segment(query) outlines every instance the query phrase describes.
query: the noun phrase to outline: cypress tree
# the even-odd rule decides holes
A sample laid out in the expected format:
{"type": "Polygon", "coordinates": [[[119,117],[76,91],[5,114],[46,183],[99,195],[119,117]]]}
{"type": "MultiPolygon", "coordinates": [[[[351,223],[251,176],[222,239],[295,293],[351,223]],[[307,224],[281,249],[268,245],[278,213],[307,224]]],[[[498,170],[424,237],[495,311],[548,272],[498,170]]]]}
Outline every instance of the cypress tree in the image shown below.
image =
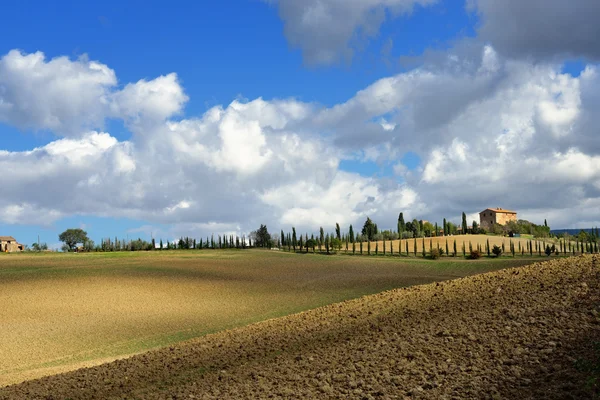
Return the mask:
{"type": "Polygon", "coordinates": [[[331,253],[330,252],[329,250],[330,244],[330,237],[328,233],[325,238],[325,245],[327,254],[331,253]]]}
{"type": "Polygon", "coordinates": [[[363,243],[362,241],[358,242],[360,243],[360,253],[362,256],[363,252],[363,243]]]}
{"type": "Polygon", "coordinates": [[[505,243],[503,239],[502,246],[502,252],[505,253],[505,243]]]}
{"type": "Polygon", "coordinates": [[[401,238],[402,233],[406,230],[406,226],[402,212],[401,211],[398,218],[398,222],[397,226],[399,237],[401,238]]]}
{"type": "Polygon", "coordinates": [[[438,230],[439,232],[438,224],[436,221],[435,226],[435,234],[432,236],[437,237],[438,235],[438,230]]]}
{"type": "Polygon", "coordinates": [[[424,257],[426,256],[425,239],[423,236],[422,243],[422,256],[424,257]]]}
{"type": "Polygon", "coordinates": [[[160,242],[160,250],[164,249],[163,248],[163,242],[161,237],[160,242]]]}
{"type": "Polygon", "coordinates": [[[465,243],[463,240],[462,247],[463,257],[467,256],[466,255],[465,243]]]}
{"type": "Polygon", "coordinates": [[[383,238],[383,253],[384,257],[386,255],[386,251],[385,238],[383,238]]]}
{"type": "Polygon", "coordinates": [[[446,218],[444,218],[443,221],[443,226],[444,236],[447,236],[448,234],[448,228],[446,218]]]}
{"type": "Polygon", "coordinates": [[[352,253],[354,256],[355,252],[355,242],[352,242],[352,253]]]}
{"type": "Polygon", "coordinates": [[[390,241],[390,255],[393,256],[393,241],[390,241]]]}
{"type": "MultiPolygon", "coordinates": [[[[407,238],[405,244],[406,254],[408,258],[409,255],[409,242],[407,238]]],[[[401,254],[401,250],[400,248],[400,252],[401,254]]]]}
{"type": "Polygon", "coordinates": [[[449,250],[448,239],[446,239],[445,252],[446,250],[446,256],[449,256],[449,250]]]}
{"type": "Polygon", "coordinates": [[[319,249],[321,252],[321,247],[325,239],[325,236],[324,231],[322,227],[320,227],[320,236],[319,245],[319,249]]]}
{"type": "Polygon", "coordinates": [[[463,211],[462,216],[462,234],[466,234],[467,232],[467,222],[466,215],[463,211]]]}
{"type": "Polygon", "coordinates": [[[453,250],[453,257],[456,257],[457,253],[457,244],[456,239],[454,239],[453,250]]]}
{"type": "Polygon", "coordinates": [[[292,227],[292,244],[294,252],[296,251],[297,239],[297,237],[295,227],[292,227]]]}
{"type": "Polygon", "coordinates": [[[415,237],[414,242],[414,255],[416,258],[417,252],[417,240],[415,237]]]}
{"type": "Polygon", "coordinates": [[[336,234],[336,238],[341,241],[341,232],[339,224],[336,221],[336,228],[335,226],[336,234]]]}
{"type": "Polygon", "coordinates": [[[473,249],[471,241],[469,241],[469,252],[472,252],[473,250],[473,249]]]}
{"type": "Polygon", "coordinates": [[[285,240],[285,235],[282,229],[281,231],[281,245],[284,246],[286,245],[285,240]]]}
{"type": "Polygon", "coordinates": [[[350,225],[349,230],[350,242],[355,243],[355,238],[353,229],[352,225],[350,225]]]}
{"type": "Polygon", "coordinates": [[[371,254],[370,244],[371,242],[369,238],[367,242],[368,244],[368,255],[372,255],[371,254]]]}
{"type": "Polygon", "coordinates": [[[486,248],[488,257],[490,257],[491,253],[490,255],[490,248],[489,237],[486,241],[486,248]]]}
{"type": "Polygon", "coordinates": [[[431,254],[432,248],[432,239],[430,239],[430,246],[429,251],[431,254]]]}
{"type": "Polygon", "coordinates": [[[378,242],[376,242],[375,254],[378,255],[378,242]]]}

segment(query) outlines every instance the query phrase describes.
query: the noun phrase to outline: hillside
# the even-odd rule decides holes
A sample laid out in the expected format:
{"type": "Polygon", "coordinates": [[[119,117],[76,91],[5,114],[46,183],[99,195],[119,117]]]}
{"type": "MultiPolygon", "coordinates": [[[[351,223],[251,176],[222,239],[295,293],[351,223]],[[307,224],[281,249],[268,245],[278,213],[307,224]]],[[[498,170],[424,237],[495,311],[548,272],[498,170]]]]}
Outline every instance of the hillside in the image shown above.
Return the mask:
{"type": "Polygon", "coordinates": [[[592,397],[594,387],[585,387],[590,374],[576,367],[593,357],[592,345],[600,339],[599,306],[600,260],[591,256],[567,258],[450,281],[394,290],[208,336],[182,344],[96,367],[84,369],[0,389],[0,399],[34,398],[265,398],[269,396],[297,398],[429,398],[520,398],[580,399],[592,397]]]}

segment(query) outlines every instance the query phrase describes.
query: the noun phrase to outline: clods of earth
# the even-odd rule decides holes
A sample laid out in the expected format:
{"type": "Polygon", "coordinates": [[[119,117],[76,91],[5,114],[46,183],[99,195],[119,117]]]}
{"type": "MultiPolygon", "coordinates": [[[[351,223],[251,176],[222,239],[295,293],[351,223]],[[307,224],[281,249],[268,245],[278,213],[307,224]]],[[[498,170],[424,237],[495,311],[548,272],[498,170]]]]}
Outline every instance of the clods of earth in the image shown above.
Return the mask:
{"type": "Polygon", "coordinates": [[[0,389],[0,399],[215,399],[238,398],[402,399],[595,399],[599,393],[597,379],[600,367],[600,257],[586,255],[540,263],[450,281],[395,290],[207,336],[177,345],[95,367],[30,381],[0,389]]]}

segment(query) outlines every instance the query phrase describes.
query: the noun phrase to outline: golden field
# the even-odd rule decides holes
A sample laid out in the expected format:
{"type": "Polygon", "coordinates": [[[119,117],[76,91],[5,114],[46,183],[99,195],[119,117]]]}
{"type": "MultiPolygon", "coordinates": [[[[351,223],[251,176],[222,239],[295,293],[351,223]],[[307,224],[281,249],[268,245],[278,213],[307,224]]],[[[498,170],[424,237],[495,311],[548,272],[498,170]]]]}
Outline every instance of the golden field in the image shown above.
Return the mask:
{"type": "Polygon", "coordinates": [[[527,264],[532,261],[506,258],[472,261],[448,259],[435,261],[399,258],[305,255],[271,251],[202,251],[71,254],[0,254],[0,386],[108,361],[212,333],[244,325],[390,289],[450,279],[507,267],[527,264]]]}

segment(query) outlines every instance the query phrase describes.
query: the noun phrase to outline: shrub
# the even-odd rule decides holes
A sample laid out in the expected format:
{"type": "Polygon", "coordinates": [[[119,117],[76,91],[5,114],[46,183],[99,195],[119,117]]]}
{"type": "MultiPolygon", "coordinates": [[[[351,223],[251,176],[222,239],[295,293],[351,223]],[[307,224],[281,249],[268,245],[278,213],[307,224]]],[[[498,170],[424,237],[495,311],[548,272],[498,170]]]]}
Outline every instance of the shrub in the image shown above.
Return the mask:
{"type": "Polygon", "coordinates": [[[477,259],[481,258],[481,253],[478,249],[474,249],[470,251],[469,259],[477,259]]]}
{"type": "Polygon", "coordinates": [[[498,257],[503,253],[502,248],[497,245],[494,245],[492,251],[493,254],[497,257],[498,257]]]}
{"type": "Polygon", "coordinates": [[[441,253],[440,249],[434,248],[430,251],[429,258],[434,260],[440,258],[442,251],[441,253]]]}

